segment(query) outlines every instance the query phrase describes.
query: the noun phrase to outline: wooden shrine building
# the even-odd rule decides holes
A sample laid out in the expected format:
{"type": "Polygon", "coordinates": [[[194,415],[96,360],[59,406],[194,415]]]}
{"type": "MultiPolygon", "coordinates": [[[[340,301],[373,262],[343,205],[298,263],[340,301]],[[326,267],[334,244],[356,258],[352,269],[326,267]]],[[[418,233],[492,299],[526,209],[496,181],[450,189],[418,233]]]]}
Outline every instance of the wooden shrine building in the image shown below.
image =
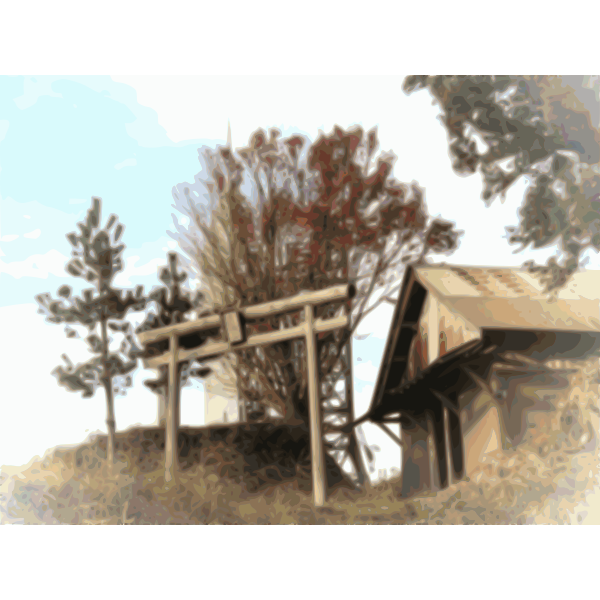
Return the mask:
{"type": "Polygon", "coordinates": [[[525,420],[522,407],[514,405],[519,378],[526,377],[540,388],[564,385],[559,372],[547,368],[542,361],[550,359],[576,359],[600,353],[600,271],[576,273],[566,287],[551,299],[537,279],[522,269],[469,267],[441,265],[406,269],[370,408],[354,425],[369,420],[377,424],[402,446],[402,496],[406,497],[427,489],[438,489],[465,476],[490,441],[507,446],[518,443],[523,434],[525,420]],[[488,383],[492,375],[500,377],[504,383],[501,389],[493,391],[488,383]],[[390,423],[401,423],[401,440],[389,427],[390,423]]]}

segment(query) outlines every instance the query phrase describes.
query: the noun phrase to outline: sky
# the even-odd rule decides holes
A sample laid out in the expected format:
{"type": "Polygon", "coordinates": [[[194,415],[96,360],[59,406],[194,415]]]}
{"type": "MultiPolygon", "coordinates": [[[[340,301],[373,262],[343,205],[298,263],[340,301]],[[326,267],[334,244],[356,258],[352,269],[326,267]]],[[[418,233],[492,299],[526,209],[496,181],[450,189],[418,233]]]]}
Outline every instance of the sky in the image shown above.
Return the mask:
{"type": "MultiPolygon", "coordinates": [[[[63,270],[70,247],[65,237],[83,217],[93,195],[102,197],[104,220],[114,212],[125,225],[126,267],[116,282],[123,285],[143,284],[149,290],[156,281],[157,266],[164,264],[166,251],[178,247],[167,231],[174,232],[172,187],[193,180],[199,171],[198,148],[225,143],[228,120],[231,124],[233,146],[243,146],[256,128],[278,127],[286,135],[300,131],[315,140],[320,130],[329,132],[335,123],[345,128],[357,123],[368,129],[377,125],[381,149],[398,155],[393,175],[402,182],[417,181],[426,191],[426,203],[431,215],[453,220],[465,234],[455,255],[438,259],[459,264],[517,266],[532,258],[543,262],[554,250],[515,253],[505,239],[505,226],[514,225],[526,183],[523,179],[512,188],[504,202],[497,201],[488,209],[480,199],[480,176],[460,177],[451,170],[445,130],[438,118],[439,110],[425,91],[408,97],[401,90],[403,76],[271,76],[161,76],[0,77],[0,332],[5,343],[1,346],[0,464],[19,465],[55,446],[80,443],[91,431],[105,431],[105,403],[101,392],[89,400],[60,388],[49,372],[59,363],[62,351],[77,359],[81,341],[67,340],[61,327],[45,323],[32,298],[38,293],[52,292],[70,279],[63,270]]],[[[355,404],[357,415],[368,408],[391,319],[391,305],[369,315],[359,330],[367,339],[354,341],[355,404]]],[[[156,398],[140,383],[152,373],[140,370],[128,395],[116,399],[117,428],[124,429],[136,423],[151,424],[156,418],[156,398]]],[[[395,443],[373,425],[363,428],[368,442],[378,447],[376,471],[400,466],[400,452],[395,443]]],[[[181,424],[203,424],[203,386],[183,390],[181,424]]],[[[600,268],[596,255],[587,267],[600,268]]]]}

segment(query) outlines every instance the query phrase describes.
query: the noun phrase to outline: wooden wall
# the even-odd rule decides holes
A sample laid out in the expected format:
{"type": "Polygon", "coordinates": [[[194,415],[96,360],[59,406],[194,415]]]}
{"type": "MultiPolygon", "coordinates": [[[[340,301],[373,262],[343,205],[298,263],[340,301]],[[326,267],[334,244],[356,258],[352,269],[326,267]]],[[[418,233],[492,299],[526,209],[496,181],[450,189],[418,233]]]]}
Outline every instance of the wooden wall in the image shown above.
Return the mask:
{"type": "MultiPolygon", "coordinates": [[[[462,317],[453,313],[442,301],[432,294],[428,293],[423,309],[418,332],[413,341],[409,355],[406,378],[411,380],[438,358],[463,344],[480,337],[479,329],[462,317]]],[[[491,397],[481,389],[462,396],[459,400],[465,455],[465,470],[467,476],[480,464],[484,456],[501,448],[501,435],[500,417],[491,397]]],[[[402,495],[407,497],[427,489],[436,490],[440,488],[440,480],[437,465],[431,428],[427,441],[422,438],[422,432],[403,430],[405,446],[403,450],[403,477],[402,495]],[[428,457],[421,455],[427,443],[428,457]]],[[[445,414],[446,428],[447,432],[447,414],[445,414]]],[[[451,472],[449,464],[447,472],[451,472]]]]}

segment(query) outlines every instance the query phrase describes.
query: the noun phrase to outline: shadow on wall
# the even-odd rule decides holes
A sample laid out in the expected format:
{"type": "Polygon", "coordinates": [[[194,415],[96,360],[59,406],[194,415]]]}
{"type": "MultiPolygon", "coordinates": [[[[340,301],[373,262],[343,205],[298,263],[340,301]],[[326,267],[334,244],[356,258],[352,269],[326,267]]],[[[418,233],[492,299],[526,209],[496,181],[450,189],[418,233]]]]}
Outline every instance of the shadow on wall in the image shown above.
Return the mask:
{"type": "MultiPolygon", "coordinates": [[[[590,385],[599,385],[593,378],[583,381],[579,371],[584,357],[596,356],[600,349],[599,335],[574,332],[485,330],[481,333],[459,316],[451,314],[444,305],[434,306],[428,296],[423,308],[423,316],[409,353],[407,379],[417,378],[430,363],[474,338],[489,337],[494,346],[507,348],[505,356],[516,359],[520,366],[495,363],[487,380],[478,380],[476,386],[459,394],[458,405],[463,442],[465,475],[469,476],[480,467],[486,456],[498,452],[509,453],[525,441],[536,438],[552,440],[552,445],[577,442],[587,435],[587,445],[595,443],[600,426],[597,408],[580,404],[579,399],[590,395],[590,385]],[[439,347],[432,350],[428,338],[430,329],[439,337],[439,347]],[[437,327],[430,328],[429,312],[439,318],[437,327]],[[519,352],[508,352],[513,348],[519,352]]],[[[408,497],[427,489],[440,490],[440,476],[438,472],[433,434],[415,430],[402,430],[410,450],[405,456],[402,497],[408,497]]],[[[451,449],[447,447],[446,454],[450,455],[451,449]]]]}

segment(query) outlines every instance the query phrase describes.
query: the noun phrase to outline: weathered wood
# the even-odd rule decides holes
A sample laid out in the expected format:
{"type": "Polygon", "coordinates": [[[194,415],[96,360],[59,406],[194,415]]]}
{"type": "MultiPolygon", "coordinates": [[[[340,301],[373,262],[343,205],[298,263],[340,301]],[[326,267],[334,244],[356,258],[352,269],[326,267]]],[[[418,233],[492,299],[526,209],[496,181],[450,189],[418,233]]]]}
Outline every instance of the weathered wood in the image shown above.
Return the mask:
{"type": "Polygon", "coordinates": [[[309,416],[313,497],[315,506],[320,507],[324,505],[326,493],[326,481],[325,464],[322,434],[321,409],[319,398],[317,351],[317,345],[316,334],[314,330],[314,309],[312,305],[307,304],[304,310],[305,320],[304,325],[305,329],[306,341],[309,399],[309,416]]]}
{"type": "MultiPolygon", "coordinates": [[[[253,319],[278,315],[300,309],[306,305],[318,305],[330,302],[339,301],[351,298],[354,294],[354,286],[346,284],[312,292],[298,294],[292,297],[243,308],[239,311],[244,317],[253,319]]],[[[138,335],[139,342],[145,345],[169,338],[171,334],[185,335],[222,326],[221,315],[214,314],[191,321],[167,326],[159,329],[143,332],[138,335]]]]}
{"type": "Polygon", "coordinates": [[[454,413],[458,414],[458,409],[445,395],[438,391],[433,388],[429,389],[433,395],[439,400],[444,409],[450,412],[450,413],[454,413]]]}
{"type": "Polygon", "coordinates": [[[177,439],[180,419],[179,414],[180,397],[179,363],[199,359],[205,359],[219,356],[233,350],[242,350],[256,346],[301,338],[306,339],[307,355],[309,399],[309,416],[314,505],[323,507],[326,497],[326,483],[325,456],[322,437],[323,429],[319,390],[317,355],[317,334],[349,326],[351,320],[347,314],[328,319],[314,319],[314,307],[320,304],[352,298],[355,292],[353,285],[342,285],[319,291],[300,294],[291,298],[240,309],[238,314],[213,315],[139,334],[140,343],[147,344],[166,339],[170,340],[169,351],[160,356],[144,359],[145,366],[149,368],[168,367],[168,401],[166,414],[165,465],[165,482],[174,480],[177,464],[177,439]],[[243,324],[239,320],[239,313],[247,318],[259,318],[283,314],[304,307],[305,322],[295,327],[251,335],[244,340],[243,324]],[[209,343],[190,349],[179,349],[179,337],[214,328],[224,329],[228,334],[229,340],[209,343]]]}
{"type": "MultiPolygon", "coordinates": [[[[259,345],[268,344],[304,337],[305,333],[305,324],[294,327],[248,336],[246,342],[236,345],[233,349],[228,342],[215,342],[196,348],[180,351],[178,361],[185,361],[216,356],[227,352],[231,349],[242,350],[259,345]]],[[[320,333],[331,331],[348,325],[349,319],[347,314],[329,319],[317,319],[313,321],[313,332],[320,333]]],[[[145,366],[150,369],[169,364],[171,354],[167,353],[155,357],[144,359],[145,366]]]]}
{"type": "Polygon", "coordinates": [[[384,352],[369,410],[373,409],[381,403],[384,395],[390,387],[395,387],[401,383],[408,365],[406,361],[394,362],[394,356],[408,356],[412,340],[418,331],[420,314],[422,310],[426,291],[420,285],[415,283],[414,269],[410,266],[405,270],[399,298],[396,304],[391,328],[388,335],[384,352]],[[401,334],[402,331],[412,333],[412,335],[401,334]]]}
{"type": "Polygon", "coordinates": [[[313,306],[348,299],[353,297],[355,292],[354,286],[350,284],[345,284],[316,291],[301,293],[294,296],[261,304],[244,308],[241,311],[244,316],[248,318],[258,318],[278,315],[300,309],[308,304],[313,306]]]}
{"type": "Polygon", "coordinates": [[[160,427],[166,427],[167,401],[166,396],[160,393],[157,400],[157,425],[160,427]]]}
{"type": "Polygon", "coordinates": [[[448,411],[448,419],[449,439],[453,481],[458,481],[464,478],[465,472],[463,438],[459,413],[448,411]]]}
{"type": "MultiPolygon", "coordinates": [[[[241,390],[240,381],[239,376],[236,376],[236,387],[238,406],[238,421],[242,423],[246,423],[248,419],[247,414],[246,399],[244,395],[241,390]]],[[[239,373],[240,356],[236,353],[233,357],[235,368],[235,374],[239,373]]]]}
{"type": "Polygon", "coordinates": [[[402,432],[403,449],[402,453],[401,486],[401,497],[407,498],[426,490],[430,490],[432,480],[430,466],[428,440],[429,436],[429,432],[421,427],[407,428],[403,427],[402,432]]]}
{"type": "MultiPolygon", "coordinates": [[[[358,485],[363,486],[369,479],[368,472],[362,456],[356,434],[356,430],[352,429],[348,436],[348,453],[355,465],[358,485]]],[[[352,363],[353,359],[352,348],[352,336],[348,338],[346,352],[347,368],[345,386],[345,399],[349,423],[354,419],[354,393],[352,363]]],[[[348,307],[349,312],[351,307],[348,307]]]]}
{"type": "Polygon", "coordinates": [[[314,321],[314,331],[317,333],[324,333],[349,326],[350,322],[348,315],[340,315],[340,316],[327,319],[319,318],[314,321]]]}
{"type": "Polygon", "coordinates": [[[231,311],[224,314],[223,318],[227,335],[228,341],[236,344],[243,341],[244,337],[244,329],[237,311],[231,311]]]}
{"type": "Polygon", "coordinates": [[[138,335],[139,342],[144,345],[169,338],[173,334],[186,335],[190,333],[194,333],[209,329],[217,328],[221,326],[221,318],[219,314],[214,314],[191,321],[176,324],[156,329],[143,332],[138,335]]]}
{"type": "Polygon", "coordinates": [[[169,395],[167,408],[165,440],[165,481],[169,482],[174,479],[177,466],[179,417],[179,389],[178,338],[176,333],[172,333],[170,337],[169,388],[169,395]]]}
{"type": "Polygon", "coordinates": [[[444,421],[444,415],[443,408],[440,406],[433,414],[433,438],[435,449],[435,461],[439,478],[439,483],[441,490],[448,486],[449,482],[448,477],[448,469],[446,449],[446,443],[444,421]]]}
{"type": "Polygon", "coordinates": [[[440,343],[439,336],[440,332],[439,323],[439,301],[430,291],[428,294],[428,307],[427,322],[429,330],[427,336],[427,361],[428,365],[432,364],[439,358],[440,352],[440,343]]]}

